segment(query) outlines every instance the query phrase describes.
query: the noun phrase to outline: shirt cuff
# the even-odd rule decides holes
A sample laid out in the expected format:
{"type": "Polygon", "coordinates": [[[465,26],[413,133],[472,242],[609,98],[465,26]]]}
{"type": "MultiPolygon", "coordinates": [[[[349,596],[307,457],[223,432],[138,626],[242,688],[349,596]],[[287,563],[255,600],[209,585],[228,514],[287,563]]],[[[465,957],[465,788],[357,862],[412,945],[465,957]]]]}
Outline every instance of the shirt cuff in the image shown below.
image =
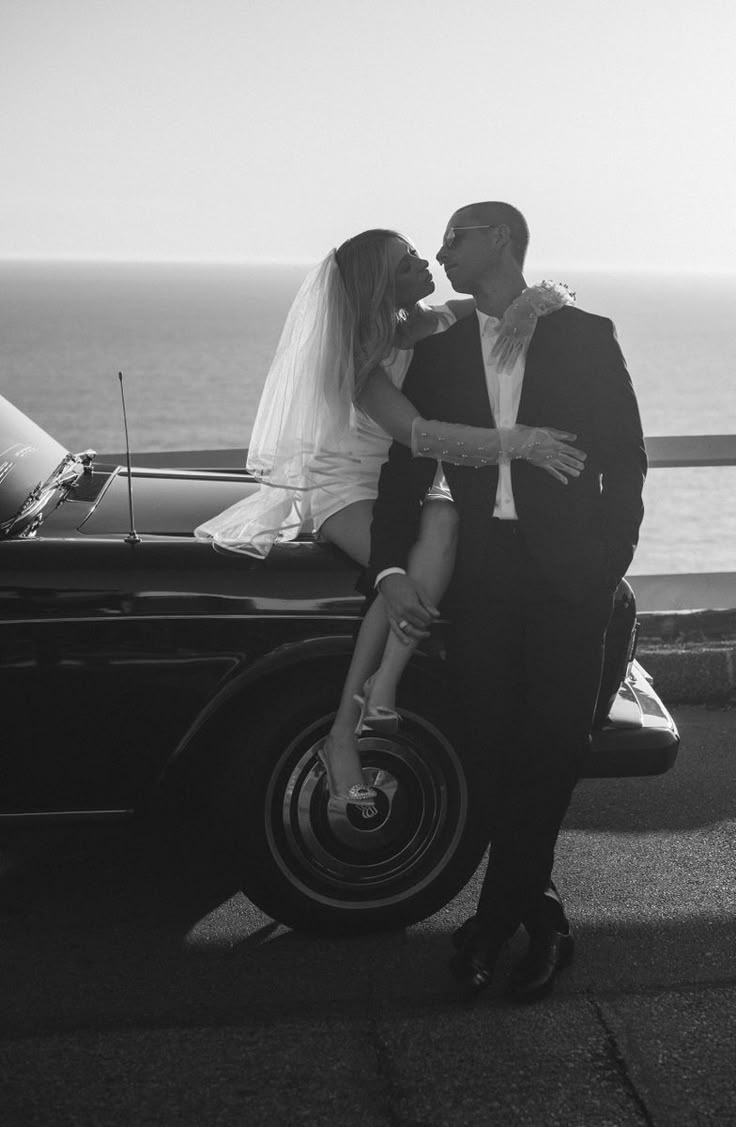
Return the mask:
{"type": "Polygon", "coordinates": [[[406,575],[405,569],[398,567],[390,567],[381,571],[377,576],[374,583],[374,588],[378,589],[381,580],[391,574],[397,574],[406,575]]]}

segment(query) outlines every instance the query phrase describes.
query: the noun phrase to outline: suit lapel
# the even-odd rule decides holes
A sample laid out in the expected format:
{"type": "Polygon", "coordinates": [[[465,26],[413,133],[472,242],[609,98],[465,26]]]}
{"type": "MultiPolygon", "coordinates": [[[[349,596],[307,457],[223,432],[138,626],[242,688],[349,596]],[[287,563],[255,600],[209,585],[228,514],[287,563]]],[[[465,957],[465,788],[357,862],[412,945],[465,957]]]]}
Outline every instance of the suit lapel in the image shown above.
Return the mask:
{"type": "Polygon", "coordinates": [[[554,330],[553,321],[556,314],[550,314],[538,320],[528,348],[525,363],[523,385],[516,419],[520,420],[529,417],[529,409],[536,401],[541,380],[549,380],[549,365],[548,346],[551,339],[550,333],[554,330]]]}
{"type": "Polygon", "coordinates": [[[455,343],[452,362],[454,370],[451,377],[452,420],[478,426],[495,426],[489,400],[482,353],[479,323],[476,315],[471,315],[457,325],[458,338],[455,343]]]}

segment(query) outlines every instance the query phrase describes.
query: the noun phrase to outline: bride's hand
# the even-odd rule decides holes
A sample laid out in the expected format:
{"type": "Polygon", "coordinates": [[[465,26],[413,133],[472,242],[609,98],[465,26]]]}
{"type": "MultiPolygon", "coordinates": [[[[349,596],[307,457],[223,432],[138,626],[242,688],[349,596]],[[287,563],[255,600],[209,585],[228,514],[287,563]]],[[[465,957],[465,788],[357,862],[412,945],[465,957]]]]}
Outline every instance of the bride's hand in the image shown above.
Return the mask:
{"type": "Polygon", "coordinates": [[[564,484],[568,484],[568,477],[578,477],[584,468],[587,453],[569,444],[578,437],[574,434],[552,428],[519,426],[523,434],[521,456],[534,465],[544,470],[564,484]]]}
{"type": "Polygon", "coordinates": [[[407,319],[398,325],[394,341],[395,346],[402,350],[412,348],[420,340],[436,332],[438,321],[438,314],[419,300],[409,311],[407,319]]]}

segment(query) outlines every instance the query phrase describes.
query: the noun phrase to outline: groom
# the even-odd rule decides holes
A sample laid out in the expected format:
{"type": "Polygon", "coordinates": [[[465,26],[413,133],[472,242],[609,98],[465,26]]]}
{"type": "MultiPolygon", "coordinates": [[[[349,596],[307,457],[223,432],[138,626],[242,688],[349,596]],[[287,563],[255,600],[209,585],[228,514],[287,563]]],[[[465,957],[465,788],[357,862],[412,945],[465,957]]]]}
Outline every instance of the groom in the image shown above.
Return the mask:
{"type": "MultiPolygon", "coordinates": [[[[641,520],[646,459],[637,402],[611,321],[565,305],[538,318],[530,340],[507,362],[499,362],[498,336],[506,340],[525,299],[504,315],[527,287],[522,273],[529,232],[522,213],[506,203],[486,202],[464,206],[450,218],[437,258],[455,290],[475,297],[477,314],[418,344],[403,389],[425,419],[503,428],[517,423],[563,429],[588,456],[582,474],[563,483],[525,459],[478,467],[444,465],[460,520],[457,562],[447,605],[450,617],[448,656],[474,794],[479,796],[492,847],[476,913],[456,932],[453,972],[476,992],[489,985],[500,950],[521,923],[530,934],[527,953],[511,975],[510,995],[521,1002],[537,999],[552,989],[556,973],[572,957],[573,935],[551,881],[555,845],[589,741],[602,664],[604,638],[616,586],[631,562],[641,520]]],[[[404,569],[418,529],[421,501],[432,480],[436,463],[395,442],[381,476],[373,520],[370,576],[386,601],[393,632],[404,638],[424,636],[436,611],[404,569]]]]}

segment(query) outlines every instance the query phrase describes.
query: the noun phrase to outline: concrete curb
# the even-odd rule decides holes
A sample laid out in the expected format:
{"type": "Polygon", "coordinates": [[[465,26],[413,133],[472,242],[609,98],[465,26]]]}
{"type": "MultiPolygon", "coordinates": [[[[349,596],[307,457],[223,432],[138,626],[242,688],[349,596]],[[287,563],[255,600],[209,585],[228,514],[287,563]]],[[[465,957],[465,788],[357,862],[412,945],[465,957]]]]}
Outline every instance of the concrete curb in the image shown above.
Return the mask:
{"type": "Polygon", "coordinates": [[[639,636],[637,658],[654,680],[654,687],[665,704],[724,704],[736,699],[736,610],[706,610],[677,612],[643,612],[639,614],[639,636]]]}

